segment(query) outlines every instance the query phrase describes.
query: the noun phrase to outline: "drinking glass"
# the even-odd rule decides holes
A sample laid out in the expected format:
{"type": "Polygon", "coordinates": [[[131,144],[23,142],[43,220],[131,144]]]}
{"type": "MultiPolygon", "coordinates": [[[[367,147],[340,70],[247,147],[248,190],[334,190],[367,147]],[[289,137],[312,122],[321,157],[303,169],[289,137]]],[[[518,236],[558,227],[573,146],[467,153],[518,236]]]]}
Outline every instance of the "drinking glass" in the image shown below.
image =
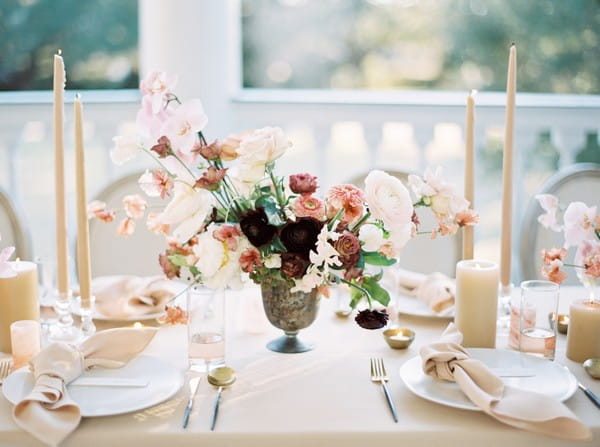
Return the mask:
{"type": "Polygon", "coordinates": [[[40,315],[40,322],[44,333],[48,330],[48,326],[53,323],[56,319],[52,309],[56,303],[55,276],[55,263],[47,259],[36,256],[35,260],[38,270],[39,293],[40,315]]]}
{"type": "Polygon", "coordinates": [[[187,297],[188,323],[188,356],[191,370],[199,372],[205,372],[219,365],[224,365],[225,355],[225,290],[214,290],[199,286],[193,286],[188,290],[187,297]]]}
{"type": "Polygon", "coordinates": [[[556,322],[558,305],[559,291],[559,285],[550,281],[534,280],[521,283],[520,330],[519,351],[536,355],[554,361],[556,346],[556,336],[557,326],[556,322]]]}

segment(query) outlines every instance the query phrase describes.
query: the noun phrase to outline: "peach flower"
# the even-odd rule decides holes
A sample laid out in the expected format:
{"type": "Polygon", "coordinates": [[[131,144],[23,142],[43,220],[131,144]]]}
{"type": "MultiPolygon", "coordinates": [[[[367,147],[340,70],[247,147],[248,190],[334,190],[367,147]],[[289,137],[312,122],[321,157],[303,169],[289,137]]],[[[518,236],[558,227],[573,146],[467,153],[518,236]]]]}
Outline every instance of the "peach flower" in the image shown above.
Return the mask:
{"type": "Polygon", "coordinates": [[[107,206],[105,202],[94,200],[88,204],[87,211],[88,219],[96,218],[104,222],[109,223],[113,221],[115,217],[115,213],[111,210],[107,210],[107,206]]]}
{"type": "Polygon", "coordinates": [[[132,218],[128,217],[124,219],[119,223],[116,231],[117,235],[126,237],[131,235],[134,233],[135,229],[135,222],[132,218]]]}
{"type": "Polygon", "coordinates": [[[323,202],[317,198],[312,196],[304,195],[296,199],[293,205],[293,210],[294,214],[298,217],[310,217],[314,218],[318,220],[323,220],[325,217],[325,206],[323,202]]]}
{"type": "Polygon", "coordinates": [[[350,224],[356,223],[363,216],[365,197],[364,192],[352,184],[340,184],[330,188],[326,196],[327,214],[327,218],[333,218],[341,209],[345,210],[340,221],[350,224]]]}
{"type": "Polygon", "coordinates": [[[187,324],[188,320],[188,313],[178,306],[170,307],[172,306],[165,306],[165,314],[156,319],[161,324],[172,325],[183,324],[187,324]]]}
{"type": "Polygon", "coordinates": [[[146,200],[138,194],[134,194],[130,195],[126,195],[123,199],[122,202],[126,213],[128,217],[135,219],[140,219],[143,217],[147,204],[146,200]]]}
{"type": "Polygon", "coordinates": [[[243,251],[240,255],[239,262],[241,267],[243,271],[249,273],[254,272],[255,268],[263,265],[261,260],[260,253],[255,247],[250,247],[243,251]]]}

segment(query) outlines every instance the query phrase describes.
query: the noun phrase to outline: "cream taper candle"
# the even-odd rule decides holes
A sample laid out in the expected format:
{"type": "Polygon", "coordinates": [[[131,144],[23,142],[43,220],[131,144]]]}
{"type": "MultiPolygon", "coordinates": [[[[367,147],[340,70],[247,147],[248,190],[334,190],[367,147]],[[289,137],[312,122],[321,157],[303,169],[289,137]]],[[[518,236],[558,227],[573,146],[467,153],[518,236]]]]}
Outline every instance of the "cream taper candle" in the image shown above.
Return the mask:
{"type": "Polygon", "coordinates": [[[89,307],[91,295],[91,275],[89,245],[89,232],[87,212],[87,200],[85,178],[85,159],[84,152],[82,104],[79,95],[76,96],[74,103],[75,152],[76,170],[77,224],[77,262],[80,291],[80,295],[83,307],[89,307]]]}
{"type": "Polygon", "coordinates": [[[0,278],[0,352],[11,352],[11,348],[10,325],[14,322],[20,320],[39,320],[38,286],[37,267],[35,263],[23,261],[15,261],[11,263],[16,275],[12,277],[0,278]]]}
{"type": "Polygon", "coordinates": [[[576,301],[570,304],[569,320],[569,324],[567,336],[567,347],[566,354],[568,358],[574,361],[582,362],[590,358],[600,358],[600,302],[587,300],[585,301],[576,301]]]}
{"type": "Polygon", "coordinates": [[[60,50],[58,54],[54,56],[54,143],[55,169],[55,210],[56,214],[55,219],[56,242],[57,270],[57,288],[59,293],[67,294],[69,288],[68,281],[68,256],[67,233],[65,189],[64,156],[64,103],[65,69],[63,60],[60,50]]]}
{"type": "Polygon", "coordinates": [[[476,347],[495,348],[496,330],[498,287],[499,280],[498,273],[498,266],[495,262],[480,260],[464,260],[457,263],[456,274],[455,324],[463,335],[463,347],[476,347]]]}
{"type": "MultiPolygon", "coordinates": [[[[470,203],[470,207],[473,208],[474,202],[474,158],[475,154],[474,149],[474,96],[477,92],[473,89],[471,93],[467,98],[465,136],[464,196],[470,203]]],[[[463,226],[463,259],[473,259],[474,253],[474,225],[463,226]]]]}
{"type": "Polygon", "coordinates": [[[512,214],[513,167],[513,149],[516,82],[517,54],[516,47],[513,43],[510,48],[509,57],[507,81],[507,95],[505,125],[502,177],[502,216],[501,239],[501,262],[500,277],[502,286],[506,288],[510,285],[511,281],[512,214]]]}

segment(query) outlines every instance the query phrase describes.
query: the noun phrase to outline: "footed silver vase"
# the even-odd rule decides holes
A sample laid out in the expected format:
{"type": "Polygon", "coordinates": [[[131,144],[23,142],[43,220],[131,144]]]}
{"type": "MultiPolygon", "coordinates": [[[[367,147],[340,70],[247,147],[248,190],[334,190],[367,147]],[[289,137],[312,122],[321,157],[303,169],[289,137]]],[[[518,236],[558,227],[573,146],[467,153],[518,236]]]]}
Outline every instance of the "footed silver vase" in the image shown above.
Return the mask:
{"type": "Polygon", "coordinates": [[[316,288],[309,293],[299,292],[292,293],[284,282],[269,283],[261,284],[263,304],[266,315],[271,324],[284,331],[285,335],[268,343],[267,348],[273,351],[283,353],[301,353],[313,349],[314,344],[304,342],[298,339],[297,335],[299,331],[311,325],[316,318],[319,307],[320,298],[316,288]]]}

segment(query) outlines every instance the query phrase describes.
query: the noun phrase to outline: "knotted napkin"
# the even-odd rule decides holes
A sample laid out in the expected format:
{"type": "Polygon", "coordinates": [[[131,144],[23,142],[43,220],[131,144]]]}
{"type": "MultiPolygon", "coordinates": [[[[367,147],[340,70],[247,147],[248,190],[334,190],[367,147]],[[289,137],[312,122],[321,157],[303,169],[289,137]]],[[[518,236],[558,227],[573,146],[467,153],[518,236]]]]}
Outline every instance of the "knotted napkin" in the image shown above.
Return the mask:
{"type": "Polygon", "coordinates": [[[440,341],[421,348],[422,367],[425,374],[437,379],[456,382],[467,397],[483,411],[503,423],[522,429],[570,440],[585,440],[591,438],[591,431],[562,403],[548,396],[507,386],[480,361],[471,358],[461,345],[462,335],[452,322],[442,334],[440,341]]]}
{"type": "Polygon", "coordinates": [[[48,445],[56,446],[77,427],[81,419],[81,413],[79,407],[69,396],[66,385],[78,377],[83,371],[93,367],[119,368],[125,365],[145,348],[155,335],[157,328],[143,328],[139,329],[119,328],[100,332],[91,337],[76,348],[63,343],[53,343],[29,361],[35,382],[32,391],[16,405],[13,411],[13,418],[20,427],[48,445]]]}
{"type": "Polygon", "coordinates": [[[94,278],[92,282],[92,292],[96,299],[95,303],[97,311],[107,317],[118,319],[160,312],[164,310],[165,304],[176,295],[175,286],[172,281],[167,280],[160,276],[143,277],[129,276],[105,276],[94,278]]]}
{"type": "Polygon", "coordinates": [[[427,275],[398,268],[387,269],[384,275],[384,279],[387,290],[414,297],[426,304],[433,313],[440,315],[446,315],[451,314],[454,308],[455,294],[455,280],[439,272],[432,273],[427,275]]]}

